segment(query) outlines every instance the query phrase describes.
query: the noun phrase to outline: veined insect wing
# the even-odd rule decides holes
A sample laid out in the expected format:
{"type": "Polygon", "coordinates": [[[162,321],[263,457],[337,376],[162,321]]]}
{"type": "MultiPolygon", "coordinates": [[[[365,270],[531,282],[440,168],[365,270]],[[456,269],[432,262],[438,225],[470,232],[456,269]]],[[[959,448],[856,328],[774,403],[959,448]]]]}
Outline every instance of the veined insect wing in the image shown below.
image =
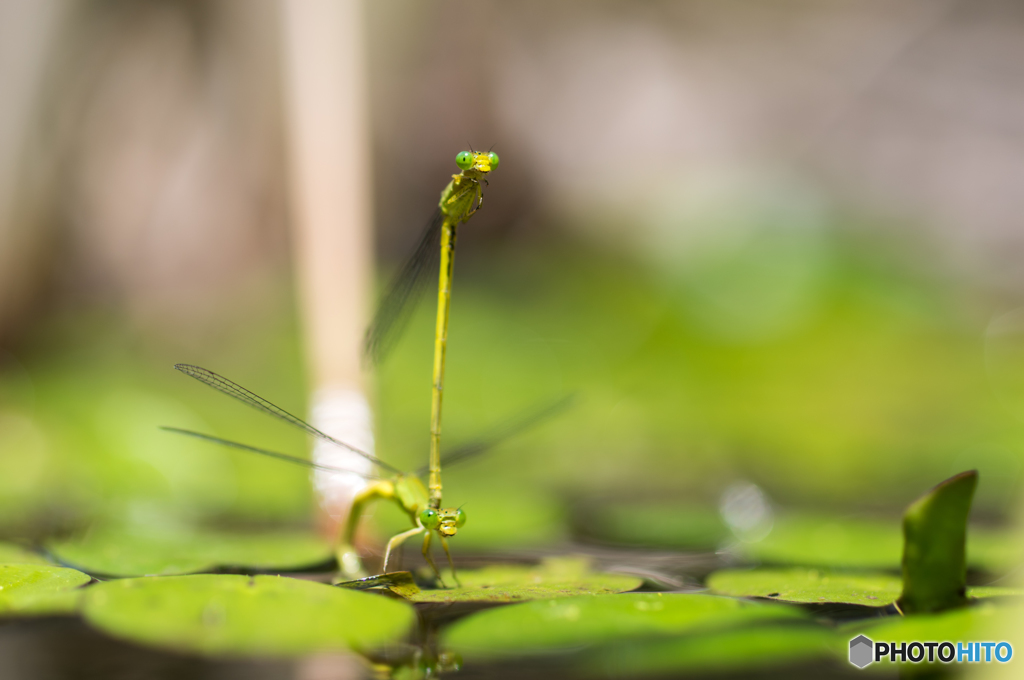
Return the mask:
{"type": "Polygon", "coordinates": [[[424,230],[417,247],[385,290],[376,313],[366,333],[364,343],[364,360],[374,365],[381,364],[404,330],[417,303],[437,275],[440,252],[441,232],[444,216],[438,208],[424,230]]]}

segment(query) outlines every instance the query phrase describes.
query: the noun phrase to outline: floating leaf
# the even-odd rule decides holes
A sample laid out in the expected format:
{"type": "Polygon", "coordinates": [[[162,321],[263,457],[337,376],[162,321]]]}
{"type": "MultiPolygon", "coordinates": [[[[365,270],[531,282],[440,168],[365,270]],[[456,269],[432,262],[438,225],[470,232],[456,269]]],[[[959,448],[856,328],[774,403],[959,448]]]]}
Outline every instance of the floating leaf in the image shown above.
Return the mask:
{"type": "Polygon", "coordinates": [[[83,614],[91,624],[118,638],[180,651],[219,654],[288,656],[343,649],[366,649],[402,638],[416,618],[412,607],[401,601],[312,582],[276,576],[194,575],[117,580],[104,583],[89,589],[83,601],[83,614]]]}
{"type": "Polygon", "coordinates": [[[878,607],[883,607],[895,601],[900,596],[901,582],[897,576],[883,573],[850,574],[846,573],[834,573],[826,570],[794,568],[782,569],[725,570],[713,573],[707,580],[707,585],[712,591],[723,595],[770,598],[788,602],[811,603],[844,603],[878,607]]]}
{"type": "Polygon", "coordinates": [[[497,565],[471,571],[459,571],[460,587],[432,590],[424,590],[414,594],[409,598],[415,602],[506,602],[587,594],[606,594],[633,590],[641,585],[642,579],[631,576],[591,572],[586,558],[570,558],[547,559],[536,567],[513,565],[497,565]]]}
{"type": "Polygon", "coordinates": [[[332,553],[330,546],[318,536],[300,532],[279,532],[255,534],[224,533],[205,531],[146,531],[141,529],[99,528],[75,539],[51,543],[47,548],[60,561],[89,573],[112,576],[172,575],[210,571],[218,568],[231,567],[263,571],[283,571],[296,570],[330,561],[332,553]]]}
{"type": "Polygon", "coordinates": [[[43,556],[15,544],[0,542],[0,564],[50,564],[43,556]]]}
{"type": "MultiPolygon", "coordinates": [[[[976,605],[934,614],[921,614],[860,621],[842,627],[840,633],[841,643],[836,650],[843,659],[847,658],[849,641],[862,633],[874,641],[896,642],[949,641],[955,643],[959,641],[988,640],[998,641],[1007,639],[1006,635],[1015,635],[1019,621],[1024,614],[1024,607],[999,605],[990,601],[976,605]]],[[[891,667],[886,660],[879,664],[873,664],[869,668],[891,667]]],[[[900,664],[903,668],[909,664],[900,664]]]]}
{"type": "Polygon", "coordinates": [[[46,615],[70,613],[75,610],[79,593],[77,589],[92,579],[87,575],[74,570],[44,565],[26,564],[0,564],[0,615],[46,615]]]}
{"type": "Polygon", "coordinates": [[[581,665],[587,675],[606,677],[635,677],[652,674],[665,675],[683,672],[717,672],[751,670],[761,671],[770,667],[818,660],[831,657],[836,644],[836,634],[832,629],[821,626],[799,623],[795,625],[758,626],[703,634],[698,633],[667,639],[630,641],[625,643],[608,645],[589,652],[587,658],[581,665]]]}
{"type": "Polygon", "coordinates": [[[903,561],[903,591],[899,600],[902,610],[908,613],[940,611],[966,605],[966,543],[967,521],[978,478],[977,471],[969,471],[955,476],[941,483],[912,504],[906,511],[903,524],[905,543],[903,561]]]}
{"type": "Polygon", "coordinates": [[[602,644],[655,635],[677,635],[769,620],[793,620],[807,616],[801,610],[781,604],[759,603],[701,594],[633,593],[620,595],[583,596],[530,602],[486,610],[457,621],[443,634],[442,647],[460,653],[466,659],[498,659],[567,650],[584,645],[602,644]]]}
{"type": "MultiPolygon", "coordinates": [[[[717,594],[741,597],[758,597],[796,603],[841,603],[883,607],[895,602],[900,595],[902,583],[898,576],[886,573],[875,572],[849,573],[815,569],[767,569],[721,570],[714,573],[707,579],[708,588],[717,594]]],[[[1024,595],[1024,589],[989,586],[967,588],[968,595],[973,598],[1011,597],[1024,595]]]]}

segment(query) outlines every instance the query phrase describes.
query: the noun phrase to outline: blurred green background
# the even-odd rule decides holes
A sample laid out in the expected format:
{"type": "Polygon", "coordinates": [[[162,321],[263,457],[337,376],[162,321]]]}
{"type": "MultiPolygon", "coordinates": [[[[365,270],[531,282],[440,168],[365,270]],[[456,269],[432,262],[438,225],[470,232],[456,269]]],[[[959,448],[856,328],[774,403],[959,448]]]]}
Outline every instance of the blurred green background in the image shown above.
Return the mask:
{"type": "MultiPolygon", "coordinates": [[[[520,512],[537,540],[558,536],[563,529],[545,525],[566,501],[581,497],[603,501],[662,500],[712,504],[736,478],[755,482],[781,505],[841,511],[897,511],[925,488],[957,471],[976,467],[982,472],[976,510],[985,518],[1007,518],[1019,492],[1019,421],[1015,419],[1013,371],[1020,377],[1019,335],[1004,333],[983,337],[979,311],[992,302],[966,284],[901,267],[899,248],[880,251],[840,230],[813,245],[822,260],[808,291],[793,285],[793,267],[759,262],[763,252],[733,252],[675,279],[624,254],[553,236],[476,248],[466,228],[454,298],[445,435],[452,446],[486,435],[521,411],[571,391],[579,397],[573,409],[475,459],[445,472],[445,496],[477,520],[476,543],[496,546],[520,512]],[[756,299],[754,318],[740,312],[756,299]],[[736,338],[738,327],[755,334],[736,338]]],[[[302,522],[313,508],[305,470],[173,436],[157,429],[159,425],[186,427],[301,456],[305,437],[172,371],[175,360],[194,361],[215,369],[295,413],[303,413],[302,369],[294,310],[287,295],[278,292],[236,305],[240,314],[206,325],[199,348],[147,334],[108,308],[60,313],[35,329],[30,350],[6,359],[2,384],[4,434],[0,458],[0,501],[7,534],[58,520],[104,517],[145,521],[302,522]]],[[[405,470],[426,462],[432,313],[425,304],[379,376],[378,454],[405,470]]],[[[287,279],[267,287],[287,291],[287,279]]]]}
{"type": "MultiPolygon", "coordinates": [[[[501,153],[483,212],[461,231],[450,332],[444,439],[451,445],[485,434],[518,412],[569,392],[579,396],[575,408],[478,459],[445,471],[445,499],[466,509],[471,521],[458,540],[480,547],[515,546],[564,539],[572,504],[665,501],[714,507],[736,481],[755,483],[778,507],[893,516],[926,488],[965,468],[981,470],[976,517],[1000,523],[1016,513],[1021,485],[1024,352],[1018,189],[1020,120],[1008,95],[1024,82],[997,50],[969,50],[979,42],[1019,51],[1012,3],[980,2],[968,21],[931,3],[688,3],[439,3],[369,2],[366,23],[376,220],[382,284],[410,249],[467,141],[501,153]]],[[[0,122],[2,253],[8,264],[0,320],[0,535],[23,538],[106,518],[148,524],[303,525],[315,508],[306,471],[162,433],[158,425],[179,426],[304,456],[305,437],[172,371],[175,361],[208,366],[298,415],[306,412],[305,360],[289,253],[275,2],[42,3],[37,10],[3,6],[25,40],[4,59],[3,83],[13,102],[0,122]]],[[[426,303],[375,380],[378,454],[411,470],[426,462],[433,312],[426,303]]]]}

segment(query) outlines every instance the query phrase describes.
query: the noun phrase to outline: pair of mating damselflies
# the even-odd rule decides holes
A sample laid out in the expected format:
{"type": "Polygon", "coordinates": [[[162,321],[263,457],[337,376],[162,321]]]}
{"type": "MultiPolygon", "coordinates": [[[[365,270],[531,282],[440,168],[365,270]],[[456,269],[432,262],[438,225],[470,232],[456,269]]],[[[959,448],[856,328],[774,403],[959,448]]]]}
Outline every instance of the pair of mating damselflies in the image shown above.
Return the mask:
{"type": "MultiPolygon", "coordinates": [[[[314,437],[340,447],[366,459],[393,476],[389,478],[367,476],[371,482],[356,495],[338,541],[337,554],[340,578],[349,579],[366,576],[353,542],[359,521],[368,504],[376,500],[392,500],[409,515],[413,527],[392,537],[386,547],[382,572],[387,573],[391,553],[406,539],[424,533],[423,555],[440,582],[444,582],[429,553],[433,534],[437,533],[454,576],[458,582],[447,541],[467,520],[462,508],[442,508],[441,468],[484,452],[504,439],[531,426],[567,405],[567,398],[521,415],[490,437],[441,455],[441,416],[453,266],[458,227],[481,208],[486,177],[500,163],[497,153],[466,151],[458,153],[455,161],[460,170],[442,192],[438,207],[414,252],[385,292],[378,311],[366,334],[365,354],[372,363],[380,363],[400,333],[435,263],[439,260],[438,299],[434,347],[429,464],[412,473],[404,473],[367,452],[336,439],[281,408],[210,370],[187,364],[177,364],[175,368],[236,399],[299,428],[314,437]],[[426,487],[420,477],[427,473],[426,487]]],[[[328,472],[349,473],[353,471],[324,465],[305,459],[188,430],[164,428],[171,431],[226,446],[328,472]]]]}

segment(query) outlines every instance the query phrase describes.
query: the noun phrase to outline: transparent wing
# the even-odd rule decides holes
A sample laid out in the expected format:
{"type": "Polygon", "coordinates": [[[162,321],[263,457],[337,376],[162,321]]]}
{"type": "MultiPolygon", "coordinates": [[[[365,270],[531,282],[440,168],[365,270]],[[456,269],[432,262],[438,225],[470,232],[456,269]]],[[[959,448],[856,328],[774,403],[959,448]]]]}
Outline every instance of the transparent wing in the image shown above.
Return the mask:
{"type": "MultiPolygon", "coordinates": [[[[523,412],[499,426],[486,436],[458,447],[443,455],[441,461],[442,470],[483,454],[489,451],[508,440],[531,429],[569,409],[576,400],[576,394],[570,394],[529,409],[523,412]]],[[[417,470],[417,475],[421,476],[430,470],[428,466],[424,466],[417,470]]]]}
{"type": "Polygon", "coordinates": [[[331,472],[352,473],[368,479],[379,479],[379,477],[358,471],[318,464],[309,460],[232,441],[185,429],[164,426],[159,429],[174,433],[192,437],[223,446],[237,449],[296,464],[313,469],[331,472]]]}
{"type": "Polygon", "coordinates": [[[221,392],[261,411],[303,430],[311,435],[352,452],[395,474],[401,474],[399,470],[370,454],[330,436],[297,417],[235,383],[209,370],[189,364],[175,364],[176,369],[208,385],[221,392]]]}
{"type": "Polygon", "coordinates": [[[417,303],[432,280],[431,273],[436,275],[440,254],[440,243],[444,217],[438,208],[429,222],[415,250],[385,291],[373,320],[367,330],[364,342],[364,358],[373,365],[381,363],[402,333],[417,303]]]}

